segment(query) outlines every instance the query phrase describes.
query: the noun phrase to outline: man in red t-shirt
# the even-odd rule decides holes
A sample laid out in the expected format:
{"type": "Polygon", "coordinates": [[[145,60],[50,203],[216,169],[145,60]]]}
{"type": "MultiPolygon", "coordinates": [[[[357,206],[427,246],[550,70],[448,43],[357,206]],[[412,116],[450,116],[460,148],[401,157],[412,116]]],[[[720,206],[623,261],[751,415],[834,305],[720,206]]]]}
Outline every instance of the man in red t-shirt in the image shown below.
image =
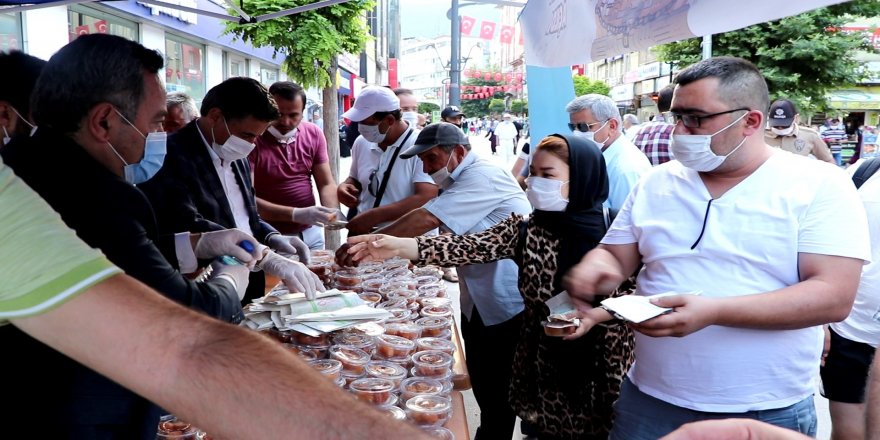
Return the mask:
{"type": "Polygon", "coordinates": [[[273,84],[269,90],[277,104],[281,117],[273,122],[265,133],[256,139],[256,147],[248,157],[253,172],[258,211],[261,217],[285,235],[296,234],[312,249],[324,249],[323,230],[317,226],[342,217],[338,210],[337,187],[329,166],[326,140],[322,131],[317,125],[303,120],[303,114],[306,98],[303,88],[293,82],[281,81],[273,84]],[[316,206],[312,183],[313,177],[322,205],[316,206]]]}

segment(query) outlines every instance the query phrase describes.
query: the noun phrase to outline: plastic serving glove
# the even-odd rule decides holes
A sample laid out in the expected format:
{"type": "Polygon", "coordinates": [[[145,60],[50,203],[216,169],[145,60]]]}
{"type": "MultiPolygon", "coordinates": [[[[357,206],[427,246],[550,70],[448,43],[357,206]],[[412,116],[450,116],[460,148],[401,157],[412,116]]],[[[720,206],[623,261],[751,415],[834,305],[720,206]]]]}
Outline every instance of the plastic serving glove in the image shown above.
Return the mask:
{"type": "Polygon", "coordinates": [[[311,206],[313,207],[299,208],[293,208],[292,221],[296,223],[311,225],[313,226],[328,223],[334,220],[337,214],[337,209],[320,206],[311,206]]]}
{"type": "Polygon", "coordinates": [[[267,244],[274,250],[281,254],[296,255],[302,263],[307,264],[309,263],[310,251],[307,245],[302,240],[297,237],[281,235],[273,235],[269,237],[267,244]]]}
{"type": "Polygon", "coordinates": [[[225,264],[219,261],[215,261],[211,263],[212,270],[211,279],[220,278],[224,279],[231,283],[236,290],[239,301],[243,300],[248,286],[250,271],[247,266],[239,264],[225,264]]]}
{"type": "Polygon", "coordinates": [[[256,265],[266,272],[281,279],[290,292],[301,292],[305,294],[307,299],[314,300],[316,292],[325,290],[323,284],[320,279],[303,264],[284,257],[272,251],[268,251],[261,261],[256,265]]]}
{"type": "Polygon", "coordinates": [[[238,229],[228,229],[226,230],[202,233],[195,247],[194,251],[196,258],[203,259],[210,259],[224,255],[228,255],[234,257],[243,263],[247,264],[253,261],[260,256],[255,249],[253,252],[248,252],[239,245],[240,242],[245,241],[252,242],[254,249],[258,243],[252,236],[238,229]]]}

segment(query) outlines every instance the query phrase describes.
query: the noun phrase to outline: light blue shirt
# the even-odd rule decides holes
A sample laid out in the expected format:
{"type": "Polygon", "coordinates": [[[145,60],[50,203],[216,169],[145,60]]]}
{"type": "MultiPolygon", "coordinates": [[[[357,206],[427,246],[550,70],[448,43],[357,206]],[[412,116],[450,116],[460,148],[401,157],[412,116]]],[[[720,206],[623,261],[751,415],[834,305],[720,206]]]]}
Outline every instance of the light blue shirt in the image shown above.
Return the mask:
{"type": "MultiPolygon", "coordinates": [[[[441,221],[445,228],[458,235],[481,232],[510,217],[512,213],[524,215],[531,213],[532,209],[522,190],[509,172],[469,152],[450,176],[452,183],[436,198],[422,206],[441,221]]],[[[462,312],[470,319],[473,307],[477,308],[484,324],[493,325],[509,320],[523,310],[523,301],[518,288],[518,267],[511,259],[505,259],[491,263],[470,265],[459,267],[462,312]]]]}
{"type": "Polygon", "coordinates": [[[646,155],[625,136],[621,134],[603,153],[603,157],[606,163],[606,167],[609,184],[609,195],[603,206],[610,209],[619,210],[623,205],[627,197],[641,176],[651,170],[652,166],[646,155]]]}

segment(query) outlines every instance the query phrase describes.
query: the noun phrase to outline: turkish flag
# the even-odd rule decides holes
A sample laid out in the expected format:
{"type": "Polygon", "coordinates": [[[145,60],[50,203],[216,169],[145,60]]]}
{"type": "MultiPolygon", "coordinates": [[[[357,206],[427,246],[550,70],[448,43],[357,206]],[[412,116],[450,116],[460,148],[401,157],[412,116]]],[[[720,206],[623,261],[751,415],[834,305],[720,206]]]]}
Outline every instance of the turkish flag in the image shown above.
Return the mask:
{"type": "Polygon", "coordinates": [[[86,35],[90,34],[89,27],[88,25],[81,25],[83,26],[78,26],[75,28],[75,32],[77,36],[86,35]]]}
{"type": "Polygon", "coordinates": [[[104,34],[108,33],[108,25],[106,20],[95,21],[94,25],[97,33],[104,34]]]}
{"type": "Polygon", "coordinates": [[[500,37],[500,42],[503,44],[512,44],[513,40],[514,32],[514,26],[503,25],[501,28],[500,37]]]}
{"type": "Polygon", "coordinates": [[[490,81],[492,77],[491,73],[489,72],[485,72],[483,76],[483,79],[486,81],[490,81]]]}
{"type": "Polygon", "coordinates": [[[483,21],[481,25],[480,38],[488,40],[492,40],[494,38],[496,23],[488,21],[483,21]]]}
{"type": "Polygon", "coordinates": [[[505,74],[505,81],[509,82],[511,81],[513,77],[512,73],[509,72],[505,74]]]}
{"type": "Polygon", "coordinates": [[[475,24],[476,20],[475,18],[466,16],[460,16],[460,30],[461,34],[466,35],[470,35],[475,24]]]}

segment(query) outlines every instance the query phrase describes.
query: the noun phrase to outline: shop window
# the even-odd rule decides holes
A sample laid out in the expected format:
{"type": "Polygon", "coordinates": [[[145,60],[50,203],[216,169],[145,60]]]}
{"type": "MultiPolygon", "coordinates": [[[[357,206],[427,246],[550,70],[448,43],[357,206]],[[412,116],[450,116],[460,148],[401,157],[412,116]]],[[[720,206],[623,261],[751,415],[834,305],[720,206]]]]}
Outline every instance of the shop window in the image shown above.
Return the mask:
{"type": "Polygon", "coordinates": [[[260,80],[264,85],[268,86],[278,81],[279,72],[278,69],[273,68],[269,66],[260,64],[260,80]]]}
{"type": "Polygon", "coordinates": [[[166,79],[166,92],[183,92],[189,95],[197,101],[201,100],[206,92],[205,64],[204,55],[206,46],[177,36],[166,33],[165,73],[166,79]]]}
{"type": "Polygon", "coordinates": [[[132,41],[138,41],[138,23],[128,20],[90,8],[76,5],[69,7],[68,11],[69,21],[69,41],[75,40],[78,36],[96,33],[116,35],[132,41]]]}
{"type": "Polygon", "coordinates": [[[0,13],[0,53],[8,52],[14,50],[22,50],[21,43],[22,39],[21,22],[21,16],[17,13],[0,13]]]}

